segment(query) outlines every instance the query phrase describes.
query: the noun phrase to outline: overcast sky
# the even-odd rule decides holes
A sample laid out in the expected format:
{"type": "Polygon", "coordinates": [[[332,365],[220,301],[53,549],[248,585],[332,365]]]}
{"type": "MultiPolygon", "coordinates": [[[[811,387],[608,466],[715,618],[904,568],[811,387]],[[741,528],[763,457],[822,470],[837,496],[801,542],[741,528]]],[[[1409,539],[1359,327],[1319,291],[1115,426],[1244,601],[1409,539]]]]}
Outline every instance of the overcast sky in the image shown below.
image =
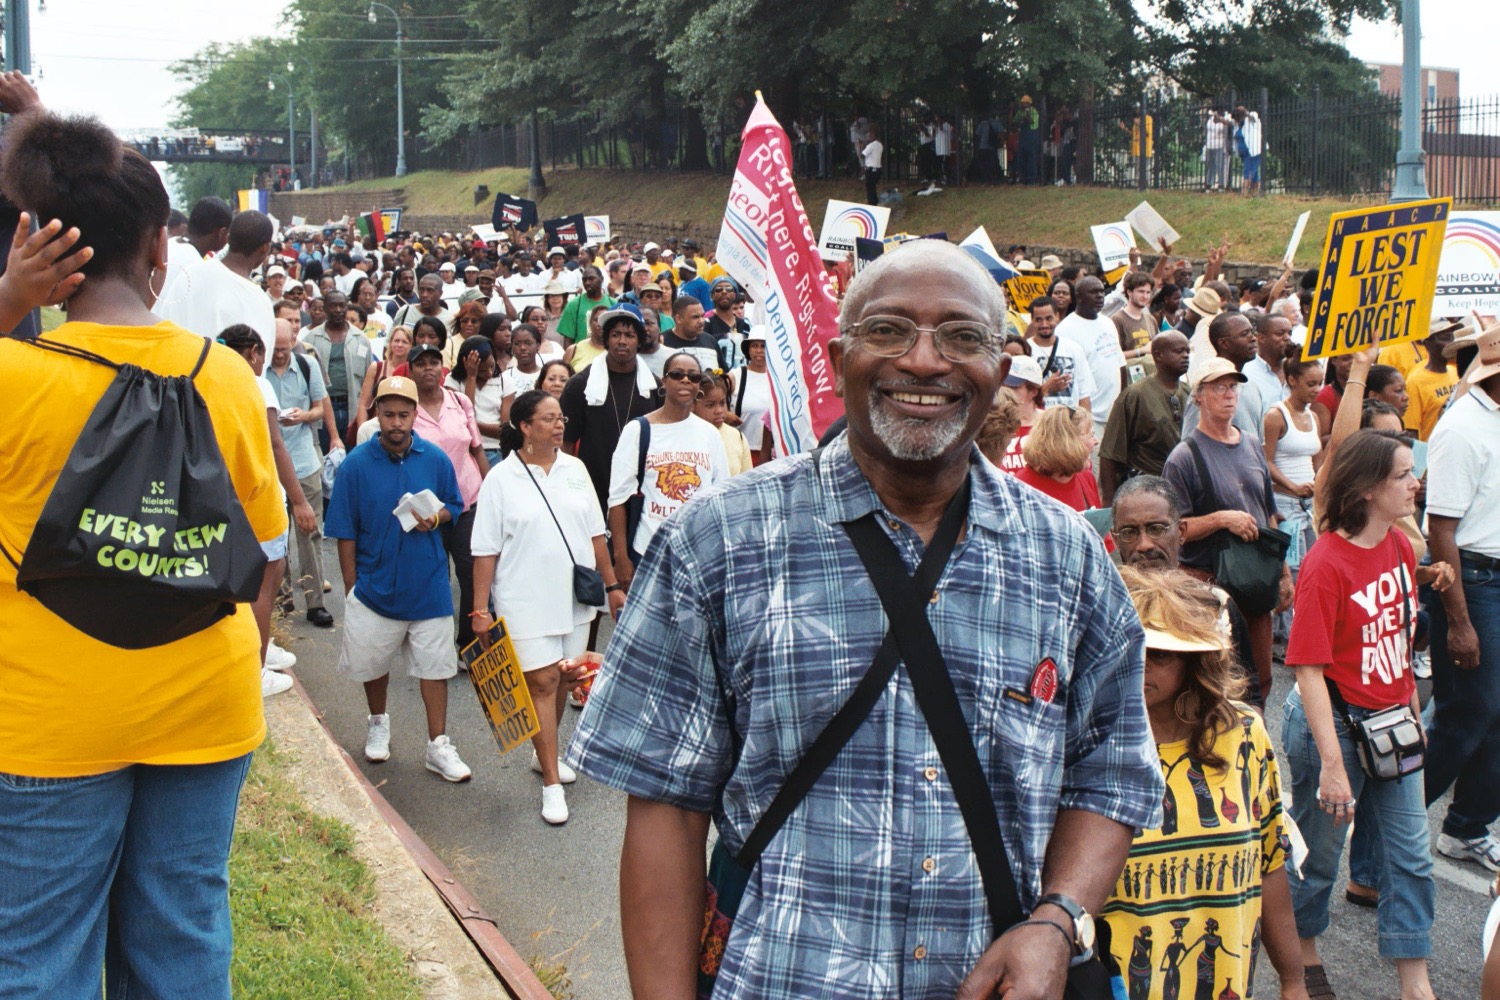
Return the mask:
{"type": "MultiPolygon", "coordinates": [[[[45,11],[36,11],[36,0],[29,0],[33,5],[33,70],[42,72],[40,87],[46,104],[58,110],[93,113],[118,130],[161,127],[171,118],[180,83],[168,70],[170,63],[190,56],[210,42],[229,42],[273,34],[288,0],[47,0],[45,11]]],[[[1459,69],[1463,97],[1500,95],[1500,62],[1494,55],[1495,40],[1500,37],[1500,5],[1489,0],[1426,0],[1423,7],[1425,65],[1459,69]]],[[[1349,45],[1355,56],[1371,61],[1400,62],[1401,33],[1394,24],[1359,23],[1350,34],[1349,45]]],[[[360,0],[349,0],[350,13],[359,13],[365,5],[360,0]]]]}

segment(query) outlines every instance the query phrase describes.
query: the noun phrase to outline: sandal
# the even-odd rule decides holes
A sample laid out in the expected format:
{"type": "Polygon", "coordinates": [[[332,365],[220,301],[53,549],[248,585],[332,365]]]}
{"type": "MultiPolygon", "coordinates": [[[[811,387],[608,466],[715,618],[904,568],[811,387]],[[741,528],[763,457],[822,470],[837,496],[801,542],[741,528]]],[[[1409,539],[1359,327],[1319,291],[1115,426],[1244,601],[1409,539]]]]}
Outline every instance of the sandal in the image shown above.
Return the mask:
{"type": "Polygon", "coordinates": [[[1378,891],[1351,881],[1347,886],[1345,894],[1346,901],[1353,905],[1364,908],[1371,909],[1377,908],[1379,899],[1378,891]],[[1363,893],[1354,891],[1356,886],[1369,891],[1363,893]]]}
{"type": "Polygon", "coordinates": [[[1322,965],[1304,966],[1304,980],[1310,1000],[1336,1000],[1336,995],[1328,982],[1325,970],[1322,965]]]}

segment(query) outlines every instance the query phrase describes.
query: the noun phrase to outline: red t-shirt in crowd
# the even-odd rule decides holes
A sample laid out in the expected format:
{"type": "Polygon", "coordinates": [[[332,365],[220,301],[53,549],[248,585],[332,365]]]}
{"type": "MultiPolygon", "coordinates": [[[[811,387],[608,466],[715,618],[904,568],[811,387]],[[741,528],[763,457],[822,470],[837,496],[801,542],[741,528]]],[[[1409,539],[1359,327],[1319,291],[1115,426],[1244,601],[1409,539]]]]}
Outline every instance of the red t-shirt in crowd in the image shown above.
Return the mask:
{"type": "Polygon", "coordinates": [[[1331,376],[1325,384],[1315,399],[1315,403],[1322,404],[1330,414],[1336,416],[1343,395],[1335,388],[1331,376]]]}
{"type": "Polygon", "coordinates": [[[1024,425],[1018,428],[1015,434],[1011,439],[1002,457],[1000,468],[1007,473],[1015,474],[1025,466],[1022,450],[1022,444],[1032,428],[1024,425]]]}
{"type": "MultiPolygon", "coordinates": [[[[1066,483],[1036,472],[1024,465],[1013,473],[1018,480],[1080,512],[1101,507],[1100,495],[1095,474],[1089,469],[1085,469],[1076,474],[1066,483]]],[[[1114,543],[1111,536],[1107,535],[1104,539],[1107,551],[1114,552],[1114,543]]]]}
{"type": "Polygon", "coordinates": [[[1410,541],[1398,530],[1392,527],[1385,540],[1370,549],[1361,548],[1335,532],[1323,533],[1303,559],[1296,588],[1295,612],[1285,658],[1288,666],[1324,666],[1348,704],[1376,710],[1410,703],[1415,684],[1410,667],[1410,640],[1417,610],[1414,581],[1415,557],[1410,541]]]}

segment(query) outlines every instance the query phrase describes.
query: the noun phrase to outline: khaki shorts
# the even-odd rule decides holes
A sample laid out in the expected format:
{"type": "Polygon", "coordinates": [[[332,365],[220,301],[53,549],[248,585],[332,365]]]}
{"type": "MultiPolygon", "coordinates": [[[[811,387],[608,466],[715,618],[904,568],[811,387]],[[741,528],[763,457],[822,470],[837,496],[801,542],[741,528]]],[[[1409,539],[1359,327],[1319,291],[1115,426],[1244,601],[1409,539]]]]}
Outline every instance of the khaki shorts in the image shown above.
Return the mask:
{"type": "Polygon", "coordinates": [[[549,666],[564,659],[576,658],[586,651],[590,625],[586,623],[576,627],[568,633],[523,639],[512,638],[512,643],[523,672],[534,670],[549,666]]]}
{"type": "Polygon", "coordinates": [[[424,680],[440,680],[453,677],[457,672],[457,657],[454,646],[454,623],[451,617],[409,621],[385,618],[363,605],[352,592],[346,600],[342,644],[338,667],[340,674],[362,683],[379,679],[391,673],[398,653],[403,655],[408,676],[424,680]]]}

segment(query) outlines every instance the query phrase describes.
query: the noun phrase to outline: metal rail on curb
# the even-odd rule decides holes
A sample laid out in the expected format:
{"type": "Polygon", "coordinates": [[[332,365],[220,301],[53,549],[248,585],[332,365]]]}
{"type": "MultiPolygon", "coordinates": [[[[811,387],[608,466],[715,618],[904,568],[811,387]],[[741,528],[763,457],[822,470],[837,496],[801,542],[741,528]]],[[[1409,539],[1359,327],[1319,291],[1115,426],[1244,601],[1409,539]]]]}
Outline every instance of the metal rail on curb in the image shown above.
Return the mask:
{"type": "Polygon", "coordinates": [[[516,1000],[552,1000],[552,995],[500,932],[491,917],[472,893],[460,883],[449,869],[361,771],[352,757],[334,737],[323,715],[299,680],[294,679],[294,689],[333,742],[350,771],[377,811],[412,857],[424,875],[435,888],[466,934],[495,973],[508,994],[516,1000]]]}

